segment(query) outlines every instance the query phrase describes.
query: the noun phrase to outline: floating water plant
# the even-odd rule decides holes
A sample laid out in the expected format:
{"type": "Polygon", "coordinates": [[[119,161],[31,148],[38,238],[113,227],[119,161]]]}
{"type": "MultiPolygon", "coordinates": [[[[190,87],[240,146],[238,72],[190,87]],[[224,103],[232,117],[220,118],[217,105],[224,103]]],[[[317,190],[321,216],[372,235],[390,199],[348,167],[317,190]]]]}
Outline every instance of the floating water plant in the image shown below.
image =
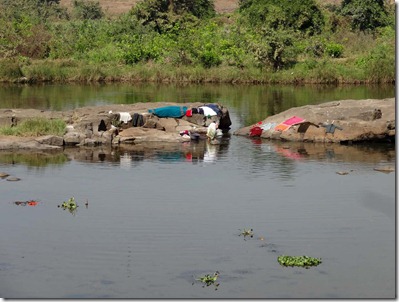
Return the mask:
{"type": "Polygon", "coordinates": [[[216,283],[217,279],[218,279],[219,273],[217,270],[213,275],[207,274],[199,278],[195,279],[197,281],[201,281],[199,282],[203,283],[203,287],[213,285],[215,286],[215,290],[217,290],[217,288],[219,285],[219,283],[216,283]]]}
{"type": "Polygon", "coordinates": [[[240,229],[241,234],[240,232],[239,236],[244,236],[244,240],[248,235],[251,238],[253,238],[253,231],[252,227],[251,229],[245,229],[245,228],[242,230],[240,229]]]}
{"type": "Polygon", "coordinates": [[[278,257],[278,262],[283,266],[290,266],[295,267],[293,266],[300,267],[308,268],[311,266],[316,266],[322,263],[321,258],[316,258],[305,256],[288,256],[282,255],[278,257]]]}
{"type": "Polygon", "coordinates": [[[67,201],[65,201],[60,205],[57,207],[62,207],[64,210],[68,210],[72,213],[74,213],[76,210],[78,206],[75,201],[74,197],[72,197],[67,201]]]}

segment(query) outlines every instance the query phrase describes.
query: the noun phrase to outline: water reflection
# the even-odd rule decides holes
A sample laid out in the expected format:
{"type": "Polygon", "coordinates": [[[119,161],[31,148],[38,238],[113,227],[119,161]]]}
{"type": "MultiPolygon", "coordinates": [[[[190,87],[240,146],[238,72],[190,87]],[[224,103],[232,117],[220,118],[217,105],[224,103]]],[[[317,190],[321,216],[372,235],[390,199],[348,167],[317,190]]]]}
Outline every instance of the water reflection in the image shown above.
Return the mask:
{"type": "MultiPolygon", "coordinates": [[[[58,151],[0,151],[0,163],[10,165],[22,164],[32,168],[42,168],[52,165],[63,165],[70,161],[90,163],[109,163],[125,168],[135,166],[146,160],[164,163],[186,162],[192,164],[217,162],[219,160],[224,160],[231,155],[229,149],[231,138],[230,134],[225,134],[218,144],[211,144],[206,140],[195,141],[182,143],[149,143],[114,146],[86,147],[67,147],[58,151]]],[[[236,156],[240,157],[243,165],[249,165],[251,173],[263,172],[266,165],[284,178],[289,178],[295,174],[295,163],[305,161],[361,163],[391,163],[395,161],[395,146],[391,144],[367,144],[355,145],[327,144],[303,142],[288,142],[274,141],[257,138],[236,138],[242,141],[235,145],[239,152],[236,156]],[[242,148],[247,140],[251,141],[251,148],[247,149],[242,148]]]]}
{"type": "Polygon", "coordinates": [[[0,163],[13,165],[18,164],[22,164],[28,166],[28,167],[43,168],[50,165],[61,165],[65,164],[68,160],[67,155],[61,151],[35,151],[20,150],[16,151],[0,151],[0,163]]]}
{"type": "Polygon", "coordinates": [[[317,104],[329,101],[347,99],[357,99],[386,98],[395,96],[395,85],[363,86],[340,86],[310,85],[302,86],[264,85],[198,84],[167,84],[151,83],[129,84],[119,83],[117,84],[98,84],[88,85],[66,84],[20,85],[0,85],[0,108],[30,108],[46,110],[69,110],[86,106],[113,104],[133,104],[141,102],[157,102],[161,101],[181,103],[190,102],[219,102],[231,110],[237,112],[240,123],[244,126],[256,123],[268,116],[273,115],[293,107],[311,104],[317,104]]]}

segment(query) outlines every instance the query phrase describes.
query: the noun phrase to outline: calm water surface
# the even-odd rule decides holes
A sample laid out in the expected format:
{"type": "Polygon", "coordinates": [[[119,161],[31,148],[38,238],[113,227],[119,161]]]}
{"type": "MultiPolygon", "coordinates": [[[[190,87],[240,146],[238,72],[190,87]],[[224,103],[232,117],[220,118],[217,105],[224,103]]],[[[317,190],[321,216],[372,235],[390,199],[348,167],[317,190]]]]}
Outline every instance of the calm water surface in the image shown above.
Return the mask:
{"type": "MultiPolygon", "coordinates": [[[[205,142],[163,146],[159,148],[134,146],[123,148],[68,149],[56,154],[0,153],[0,171],[22,179],[17,183],[0,178],[0,296],[6,298],[329,298],[392,298],[396,297],[395,250],[395,174],[375,171],[375,167],[395,164],[396,154],[394,146],[369,145],[357,146],[281,143],[226,135],[220,145],[210,145],[205,142]],[[281,267],[276,258],[283,255],[322,257],[322,265],[308,269],[281,267]],[[218,291],[214,286],[202,287],[194,278],[220,271],[218,291]],[[79,209],[72,214],[56,206],[74,195],[79,209]],[[254,237],[243,239],[239,229],[254,228],[254,237]],[[31,199],[40,201],[36,206],[18,205],[14,201],[26,201],[31,199]],[[338,175],[336,171],[349,171],[349,175],[338,175]]],[[[234,104],[228,98],[233,130],[245,126],[251,111],[251,101],[234,104]]]]}

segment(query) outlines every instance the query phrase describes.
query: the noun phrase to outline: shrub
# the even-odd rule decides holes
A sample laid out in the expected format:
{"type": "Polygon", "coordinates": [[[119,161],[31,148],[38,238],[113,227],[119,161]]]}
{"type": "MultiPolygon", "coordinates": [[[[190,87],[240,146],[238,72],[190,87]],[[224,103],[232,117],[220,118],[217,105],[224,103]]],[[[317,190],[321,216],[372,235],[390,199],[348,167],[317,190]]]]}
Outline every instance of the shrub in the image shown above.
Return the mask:
{"type": "Polygon", "coordinates": [[[215,50],[209,49],[208,51],[207,49],[200,53],[199,58],[201,62],[202,65],[206,68],[208,68],[220,65],[222,61],[218,54],[217,54],[215,50]]]}
{"type": "Polygon", "coordinates": [[[74,15],[77,19],[90,20],[100,19],[105,16],[100,5],[98,1],[82,0],[74,0],[73,3],[73,9],[74,15]]]}
{"type": "Polygon", "coordinates": [[[335,43],[328,43],[325,47],[325,51],[328,56],[335,58],[340,58],[342,55],[344,49],[343,45],[335,43]]]}
{"type": "Polygon", "coordinates": [[[23,73],[17,60],[3,60],[1,61],[0,62],[0,78],[2,78],[10,80],[14,80],[22,77],[23,73]]]}
{"type": "Polygon", "coordinates": [[[278,29],[289,29],[302,32],[311,35],[318,33],[320,33],[324,24],[324,18],[320,10],[314,0],[247,0],[245,1],[240,1],[239,10],[244,21],[248,22],[252,27],[260,29],[265,28],[277,30],[278,29]]]}

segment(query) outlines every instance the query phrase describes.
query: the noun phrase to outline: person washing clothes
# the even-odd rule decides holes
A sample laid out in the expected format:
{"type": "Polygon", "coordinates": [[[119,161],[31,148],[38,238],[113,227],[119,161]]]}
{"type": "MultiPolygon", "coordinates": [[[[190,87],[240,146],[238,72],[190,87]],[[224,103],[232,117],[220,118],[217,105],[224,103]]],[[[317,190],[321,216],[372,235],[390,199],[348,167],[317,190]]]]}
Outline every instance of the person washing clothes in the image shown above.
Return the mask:
{"type": "Polygon", "coordinates": [[[208,125],[207,134],[208,140],[212,140],[215,139],[217,133],[217,129],[219,124],[218,122],[211,122],[209,126],[208,125]]]}

